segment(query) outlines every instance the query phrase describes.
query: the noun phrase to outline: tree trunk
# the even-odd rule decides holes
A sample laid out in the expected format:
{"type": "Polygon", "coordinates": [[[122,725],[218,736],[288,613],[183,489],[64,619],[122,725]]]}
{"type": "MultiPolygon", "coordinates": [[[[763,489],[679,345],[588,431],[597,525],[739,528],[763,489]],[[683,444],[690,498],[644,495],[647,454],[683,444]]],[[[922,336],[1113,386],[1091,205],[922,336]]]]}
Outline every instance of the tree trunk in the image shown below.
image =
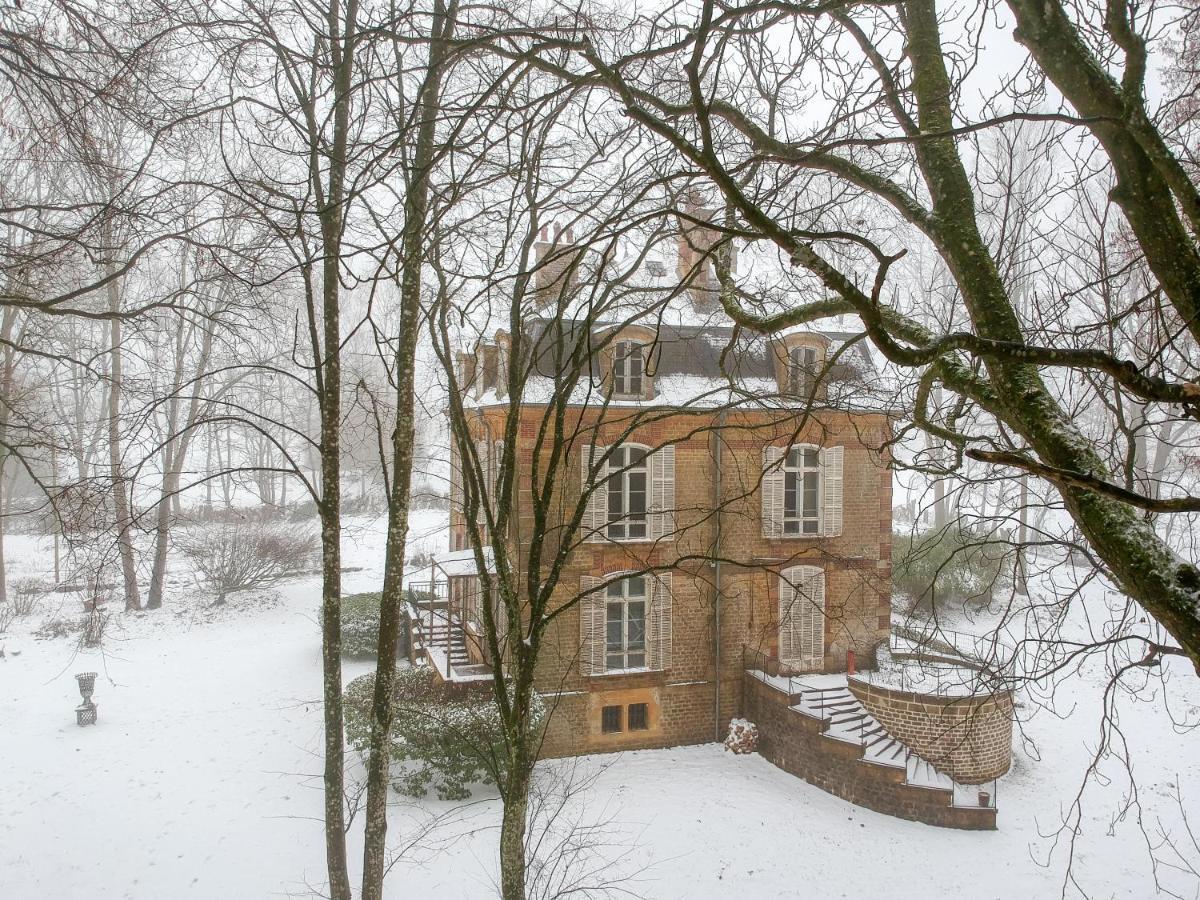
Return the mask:
{"type": "Polygon", "coordinates": [[[447,15],[444,0],[435,0],[419,125],[412,160],[412,176],[405,200],[405,217],[401,239],[400,332],[396,358],[396,422],[393,434],[393,463],[388,528],[368,762],[362,888],[362,900],[382,900],[386,861],[388,769],[397,647],[401,620],[402,592],[410,508],[415,436],[415,379],[416,351],[421,325],[420,304],[421,278],[427,234],[429,183],[436,150],[436,124],[445,49],[443,42],[453,30],[454,6],[447,15]]]}
{"type": "MultiPolygon", "coordinates": [[[[348,0],[343,17],[339,0],[330,0],[327,10],[328,44],[335,82],[332,141],[328,155],[327,190],[321,191],[322,168],[318,166],[308,172],[319,197],[324,196],[319,208],[322,257],[321,302],[321,342],[313,341],[318,365],[318,401],[320,413],[320,497],[317,504],[321,520],[322,574],[322,643],[325,761],[324,774],[326,855],[331,900],[351,900],[345,837],[344,717],[341,663],[341,555],[340,551],[341,401],[340,267],[345,211],[346,156],[349,136],[358,0],[348,0]]],[[[319,131],[314,108],[305,109],[314,136],[319,131]]],[[[318,323],[309,322],[314,334],[318,323]]]]}
{"type": "MultiPolygon", "coordinates": [[[[133,499],[127,491],[122,462],[120,417],[122,406],[122,328],[120,319],[115,317],[110,320],[110,354],[108,427],[109,461],[114,507],[116,534],[122,570],[126,610],[141,610],[141,601],[137,581],[133,544],[131,503],[133,499]]],[[[116,279],[111,279],[107,287],[111,312],[120,313],[120,293],[116,279]]]]}
{"type": "Polygon", "coordinates": [[[4,478],[9,454],[7,446],[8,431],[7,422],[11,413],[14,394],[14,375],[15,353],[12,342],[12,335],[16,319],[16,309],[8,306],[3,313],[3,321],[0,325],[0,336],[3,340],[3,370],[0,374],[0,443],[0,604],[8,601],[5,551],[6,513],[5,507],[8,502],[7,492],[4,491],[4,478]]]}
{"type": "Polygon", "coordinates": [[[157,609],[162,606],[169,542],[171,511],[171,499],[178,488],[178,477],[171,469],[173,455],[168,448],[163,448],[162,457],[164,469],[159,500],[156,511],[154,555],[146,609],[157,609]]]}
{"type": "Polygon", "coordinates": [[[526,839],[528,804],[532,773],[531,767],[526,764],[522,753],[520,762],[513,764],[506,784],[500,842],[501,892],[502,900],[526,900],[526,839]]]}

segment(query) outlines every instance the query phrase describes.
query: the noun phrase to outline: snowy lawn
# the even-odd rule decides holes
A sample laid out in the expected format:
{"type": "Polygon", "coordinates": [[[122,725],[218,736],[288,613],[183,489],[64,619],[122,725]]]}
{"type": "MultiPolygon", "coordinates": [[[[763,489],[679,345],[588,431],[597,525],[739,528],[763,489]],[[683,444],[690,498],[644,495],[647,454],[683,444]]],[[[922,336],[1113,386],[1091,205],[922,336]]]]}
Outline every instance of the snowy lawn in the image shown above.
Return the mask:
{"type": "MultiPolygon", "coordinates": [[[[239,596],[217,611],[181,577],[162,612],[114,616],[104,653],[74,656],[71,639],[37,640],[28,635],[38,616],[0,639],[0,835],[0,896],[27,899],[315,896],[323,882],[320,775],[319,643],[316,581],[291,582],[261,596],[239,596]],[[72,709],[79,701],[73,673],[97,669],[98,727],[76,728],[72,709]]],[[[545,764],[544,781],[577,784],[546,847],[562,839],[568,823],[591,828],[583,882],[614,881],[638,895],[653,898],[788,897],[1053,898],[1062,892],[1067,843],[1040,836],[1058,828],[1078,789],[1096,736],[1097,684],[1087,676],[1072,680],[1072,695],[1058,704],[1064,718],[1038,714],[1026,727],[1042,758],[1036,762],[1018,746],[1014,770],[999,785],[1000,830],[992,833],[953,832],[905,822],[854,807],[776,769],[757,756],[737,757],[712,745],[545,764]]],[[[493,895],[498,801],[485,789],[470,804],[395,800],[391,839],[404,853],[389,875],[392,897],[471,898],[493,895]]],[[[1176,734],[1160,702],[1122,705],[1121,720],[1135,762],[1144,829],[1154,838],[1160,826],[1181,839],[1176,791],[1200,831],[1200,764],[1193,734],[1176,734]]],[[[1154,877],[1135,809],[1120,817],[1128,782],[1111,759],[1103,766],[1112,783],[1087,789],[1074,874],[1090,897],[1154,897],[1154,877]]],[[[364,567],[345,578],[347,591],[377,589],[382,561],[378,523],[347,530],[347,565],[364,567]]],[[[47,548],[32,539],[16,538],[9,553],[21,571],[36,571],[47,548]]],[[[1198,691],[1181,669],[1171,704],[1178,717],[1195,717],[1198,691]]],[[[1160,877],[1185,897],[1196,897],[1198,882],[1188,873],[1160,870],[1160,877]]],[[[347,679],[368,669],[347,664],[347,679]]],[[[356,833],[351,834],[352,862],[357,866],[356,833]]]]}

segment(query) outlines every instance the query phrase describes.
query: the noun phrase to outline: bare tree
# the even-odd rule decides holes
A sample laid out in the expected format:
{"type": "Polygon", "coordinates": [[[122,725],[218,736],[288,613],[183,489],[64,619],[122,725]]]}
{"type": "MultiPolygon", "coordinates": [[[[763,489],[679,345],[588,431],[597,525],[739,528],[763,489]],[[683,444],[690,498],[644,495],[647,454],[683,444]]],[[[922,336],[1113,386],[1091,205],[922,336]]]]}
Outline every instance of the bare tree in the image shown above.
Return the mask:
{"type": "Polygon", "coordinates": [[[1054,121],[1062,129],[1085,129],[1099,144],[1117,180],[1114,196],[1161,291],[1144,301],[1173,325],[1172,334],[1196,335],[1195,285],[1200,284],[1200,258],[1189,230],[1196,226],[1196,191],[1143,106],[1148,20],[1132,22],[1124,9],[1111,15],[1095,51],[1060,5],[1010,2],[1018,38],[1077,110],[1043,113],[1033,108],[1041,94],[998,95],[978,113],[966,107],[943,31],[959,33],[962,23],[946,21],[932,0],[891,8],[796,9],[774,16],[756,9],[722,10],[706,2],[696,14],[674,7],[639,19],[636,27],[586,38],[577,33],[550,41],[542,66],[575,79],[605,84],[633,120],[679,157],[713,181],[737,213],[731,232],[770,242],[795,269],[800,295],[822,294],[827,299],[757,309],[743,300],[736,279],[723,278],[722,305],[741,326],[769,331],[845,312],[859,317],[873,342],[893,364],[921,372],[922,384],[940,385],[1006,430],[1014,447],[929,420],[919,393],[916,419],[962,454],[1048,479],[1059,490],[1067,509],[1121,587],[1164,626],[1176,644],[1145,641],[1148,657],[1184,653],[1200,665],[1200,621],[1193,600],[1200,576],[1194,563],[1178,556],[1140,515],[1200,508],[1194,497],[1154,498],[1112,482],[1110,470],[1055,396],[1052,372],[1097,372],[1144,401],[1192,410],[1197,393],[1191,375],[1159,359],[1151,369],[1087,345],[1052,340],[1031,330],[1022,321],[977,213],[980,184],[964,154],[964,144],[1006,120],[1054,121]],[[908,241],[931,245],[953,278],[963,313],[951,331],[939,328],[895,280],[908,241]],[[800,132],[795,117],[809,83],[805,66],[836,70],[838,88],[826,123],[800,132]],[[873,210],[895,237],[844,215],[843,195],[873,210]],[[1111,51],[1125,56],[1124,82],[1110,77],[1097,56],[1111,51]],[[773,50],[773,35],[790,35],[801,50],[795,58],[773,50]],[[579,66],[558,63],[564,43],[575,49],[579,66]],[[858,48],[848,69],[841,48],[858,48]]]}

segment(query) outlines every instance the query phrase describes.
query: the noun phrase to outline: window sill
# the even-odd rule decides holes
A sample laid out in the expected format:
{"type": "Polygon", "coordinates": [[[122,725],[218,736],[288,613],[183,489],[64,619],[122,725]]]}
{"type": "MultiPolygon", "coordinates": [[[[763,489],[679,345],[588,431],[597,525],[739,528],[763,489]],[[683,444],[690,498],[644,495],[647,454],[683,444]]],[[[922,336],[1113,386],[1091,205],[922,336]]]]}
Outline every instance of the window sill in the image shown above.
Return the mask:
{"type": "Polygon", "coordinates": [[[661,674],[666,670],[660,669],[654,669],[646,667],[639,667],[637,668],[614,669],[599,673],[593,673],[586,677],[593,678],[618,677],[622,676],[652,674],[661,674]]]}

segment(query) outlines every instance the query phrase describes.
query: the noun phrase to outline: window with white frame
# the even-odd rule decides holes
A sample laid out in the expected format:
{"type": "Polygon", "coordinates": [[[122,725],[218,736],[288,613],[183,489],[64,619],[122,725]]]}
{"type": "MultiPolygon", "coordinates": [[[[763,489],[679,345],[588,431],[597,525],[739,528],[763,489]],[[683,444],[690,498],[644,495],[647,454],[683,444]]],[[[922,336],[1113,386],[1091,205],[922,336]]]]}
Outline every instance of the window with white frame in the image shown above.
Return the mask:
{"type": "Polygon", "coordinates": [[[769,539],[792,538],[832,537],[842,535],[843,517],[843,472],[844,446],[833,446],[821,448],[803,443],[790,447],[768,445],[763,448],[763,470],[761,486],[762,514],[762,535],[769,539]]]}
{"type": "Polygon", "coordinates": [[[613,393],[618,396],[641,397],[643,392],[643,382],[645,375],[645,349],[643,345],[632,341],[619,341],[615,344],[612,372],[613,393]]]}
{"type": "Polygon", "coordinates": [[[608,671],[645,668],[647,664],[647,579],[642,576],[633,576],[609,585],[605,593],[605,667],[608,671]]]}
{"type": "Polygon", "coordinates": [[[809,395],[812,391],[819,365],[819,358],[817,349],[810,346],[798,346],[790,349],[788,356],[788,388],[790,392],[801,395],[809,395]]]}
{"type": "Polygon", "coordinates": [[[579,668],[582,674],[595,676],[641,670],[666,671],[672,667],[672,578],[669,572],[652,574],[630,574],[622,576],[581,576],[579,668]]]}
{"type": "Polygon", "coordinates": [[[784,489],[783,530],[785,535],[818,535],[821,530],[821,462],[818,448],[802,446],[789,449],[783,465],[784,489]]]}
{"type": "Polygon", "coordinates": [[[607,537],[616,540],[636,540],[646,538],[648,521],[647,510],[647,494],[648,474],[646,450],[632,446],[622,446],[613,449],[606,465],[607,482],[604,487],[607,497],[607,537]]]}

